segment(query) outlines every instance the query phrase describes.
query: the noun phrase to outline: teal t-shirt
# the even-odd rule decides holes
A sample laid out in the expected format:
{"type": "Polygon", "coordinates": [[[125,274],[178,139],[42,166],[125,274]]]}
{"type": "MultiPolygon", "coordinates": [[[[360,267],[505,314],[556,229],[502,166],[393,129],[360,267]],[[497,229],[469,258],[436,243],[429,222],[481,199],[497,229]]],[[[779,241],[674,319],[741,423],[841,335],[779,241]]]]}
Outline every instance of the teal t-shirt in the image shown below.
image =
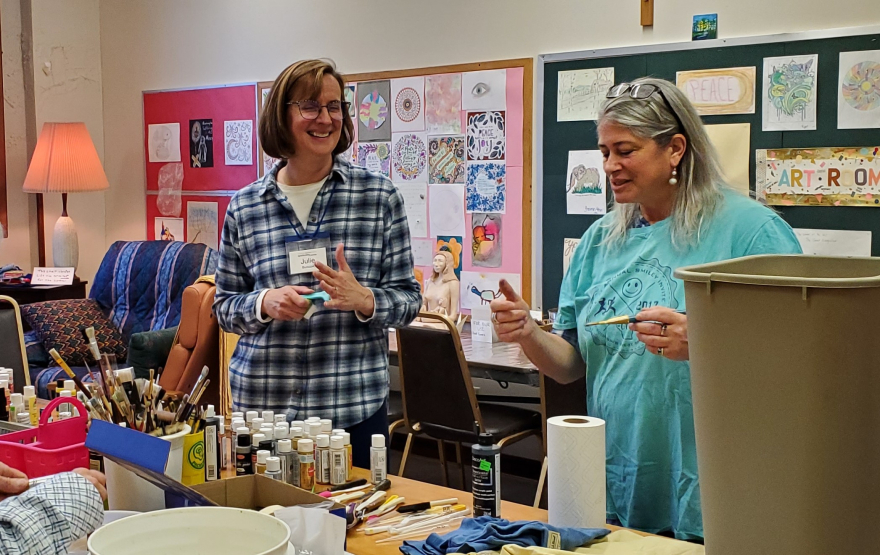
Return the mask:
{"type": "Polygon", "coordinates": [[[698,245],[684,250],[672,247],[669,218],[650,226],[629,229],[624,243],[617,246],[604,245],[607,216],[589,228],[577,247],[562,283],[555,329],[577,329],[579,349],[587,368],[588,413],[606,422],[607,516],[626,526],[654,533],[671,530],[681,539],[703,537],[689,369],[689,363],[673,361],[651,354],[627,326],[598,326],[586,328],[585,323],[621,315],[635,315],[643,308],[657,306],[685,310],[684,282],[673,277],[675,268],[758,254],[801,254],[800,245],[790,226],[769,209],[739,193],[725,189],[723,202],[705,225],[698,245]]]}

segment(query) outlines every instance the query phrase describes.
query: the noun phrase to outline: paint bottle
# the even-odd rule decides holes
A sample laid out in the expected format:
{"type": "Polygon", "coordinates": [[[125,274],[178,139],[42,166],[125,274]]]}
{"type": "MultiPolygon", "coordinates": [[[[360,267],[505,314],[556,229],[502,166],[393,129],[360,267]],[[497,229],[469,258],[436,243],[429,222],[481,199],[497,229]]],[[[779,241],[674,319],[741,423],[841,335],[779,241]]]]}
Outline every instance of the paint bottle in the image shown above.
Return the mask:
{"type": "Polygon", "coordinates": [[[321,425],[320,421],[314,421],[312,422],[308,422],[306,423],[308,430],[308,438],[314,441],[321,432],[321,425]]]}
{"type": "Polygon", "coordinates": [[[277,441],[277,456],[280,460],[281,464],[281,480],[289,484],[291,483],[291,471],[294,455],[290,439],[281,439],[277,441]]]}
{"type": "MultiPolygon", "coordinates": [[[[69,403],[61,403],[56,412],[60,414],[60,412],[72,412],[72,405],[69,403]]],[[[64,388],[60,393],[60,397],[70,398],[73,397],[73,392],[64,388]]],[[[56,420],[55,415],[57,414],[53,413],[53,420],[56,420]]]]}
{"type": "Polygon", "coordinates": [[[282,477],[281,464],[279,457],[273,456],[267,458],[266,463],[266,469],[264,475],[268,478],[276,480],[283,481],[282,477]]]}
{"type": "Polygon", "coordinates": [[[373,434],[371,438],[372,445],[370,455],[370,464],[371,480],[373,484],[378,484],[386,479],[386,466],[387,452],[385,444],[385,436],[381,434],[373,434]]]}
{"type": "Polygon", "coordinates": [[[249,429],[245,426],[241,426],[234,428],[233,449],[235,449],[239,444],[238,437],[242,435],[247,435],[250,437],[249,433],[249,429]]]}
{"type": "Polygon", "coordinates": [[[264,434],[258,433],[254,433],[251,437],[251,447],[252,459],[252,463],[256,468],[257,460],[257,452],[260,448],[260,442],[265,440],[264,434]]]}
{"type": "Polygon", "coordinates": [[[325,434],[330,435],[332,430],[332,419],[320,419],[321,427],[321,433],[325,434]]]}
{"type": "Polygon", "coordinates": [[[288,437],[294,445],[300,439],[304,438],[303,428],[298,426],[291,426],[290,431],[288,437]]]}
{"type": "Polygon", "coordinates": [[[265,450],[269,452],[270,456],[275,456],[276,452],[276,445],[274,440],[265,439],[260,441],[258,445],[259,450],[265,450]]]}
{"type": "Polygon", "coordinates": [[[260,430],[264,422],[262,418],[256,417],[250,421],[250,426],[253,433],[260,433],[260,430]]]}
{"type": "Polygon", "coordinates": [[[257,462],[255,468],[255,474],[265,474],[267,466],[267,459],[271,456],[269,451],[261,449],[257,451],[257,462]]]}
{"type": "Polygon", "coordinates": [[[287,424],[286,415],[282,414],[277,414],[274,416],[274,420],[275,424],[283,423],[287,424]]]}
{"type": "Polygon", "coordinates": [[[36,404],[35,386],[24,386],[24,396],[29,416],[29,421],[30,425],[35,427],[39,425],[39,411],[36,404]]]}
{"type": "Polygon", "coordinates": [[[264,423],[274,423],[274,417],[275,415],[273,410],[263,410],[261,414],[261,416],[263,419],[264,423]]]}
{"type": "Polygon", "coordinates": [[[250,427],[252,420],[260,415],[257,411],[250,410],[245,412],[245,418],[246,422],[248,425],[248,427],[250,427]]]}
{"type": "Polygon", "coordinates": [[[348,466],[347,459],[347,453],[344,443],[344,439],[342,436],[334,435],[330,437],[330,484],[335,486],[346,483],[347,479],[347,470],[348,466]]]}
{"type": "Polygon", "coordinates": [[[231,432],[225,426],[224,418],[220,417],[219,428],[220,440],[220,461],[221,469],[227,469],[229,466],[229,449],[231,432]]]}
{"type": "Polygon", "coordinates": [[[215,481],[220,479],[221,463],[222,465],[221,455],[222,451],[221,443],[220,420],[215,414],[214,406],[209,404],[205,413],[204,443],[205,453],[205,481],[215,481]]]}
{"type": "Polygon", "coordinates": [[[314,492],[315,486],[315,472],[314,443],[312,439],[300,439],[298,443],[299,471],[300,478],[299,483],[299,487],[305,490],[314,492]]]}
{"type": "Polygon", "coordinates": [[[472,476],[473,510],[474,517],[487,516],[498,518],[500,514],[501,495],[500,446],[493,443],[491,434],[481,433],[479,437],[479,443],[472,446],[472,476]]]}
{"type": "Polygon", "coordinates": [[[243,412],[236,411],[231,413],[230,419],[233,420],[240,419],[244,420],[244,412],[243,412]]]}
{"type": "Polygon", "coordinates": [[[289,429],[286,423],[276,423],[274,427],[274,438],[276,442],[281,439],[287,439],[289,435],[289,429]]]}
{"type": "Polygon", "coordinates": [[[290,427],[292,428],[294,427],[298,427],[304,430],[305,430],[304,421],[300,420],[294,420],[290,422],[290,427]]]}
{"type": "Polygon", "coordinates": [[[10,396],[10,402],[8,420],[10,422],[22,424],[28,424],[30,420],[29,418],[29,414],[25,409],[23,397],[21,393],[12,393],[10,396]]]}
{"type": "Polygon", "coordinates": [[[244,428],[244,433],[238,432],[237,440],[235,461],[236,465],[236,475],[239,476],[253,474],[253,466],[251,454],[251,438],[244,428]]]}
{"type": "Polygon", "coordinates": [[[274,456],[275,452],[275,443],[274,428],[272,424],[263,424],[259,432],[266,436],[266,438],[271,444],[271,451],[274,456]]]}
{"type": "Polygon", "coordinates": [[[326,434],[318,434],[316,441],[315,459],[316,473],[316,482],[320,484],[330,484],[331,465],[330,454],[330,436],[326,434]]]}

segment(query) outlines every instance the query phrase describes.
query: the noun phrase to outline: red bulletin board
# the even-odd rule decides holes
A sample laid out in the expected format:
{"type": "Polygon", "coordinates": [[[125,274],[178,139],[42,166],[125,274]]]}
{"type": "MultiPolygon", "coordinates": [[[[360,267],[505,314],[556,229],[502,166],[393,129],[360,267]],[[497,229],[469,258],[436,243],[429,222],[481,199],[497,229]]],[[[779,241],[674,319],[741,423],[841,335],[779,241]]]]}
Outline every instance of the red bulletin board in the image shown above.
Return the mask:
{"type": "Polygon", "coordinates": [[[182,191],[236,191],[257,179],[256,120],[256,84],[230,86],[172,91],[143,92],[144,112],[144,144],[147,191],[157,191],[160,168],[168,162],[150,162],[148,129],[151,124],[178,123],[180,127],[180,158],[184,172],[182,191]],[[225,165],[224,146],[224,121],[249,120],[254,122],[251,144],[253,164],[249,165],[225,165]],[[189,122],[198,119],[213,119],[213,167],[193,168],[190,162],[189,122]]]}

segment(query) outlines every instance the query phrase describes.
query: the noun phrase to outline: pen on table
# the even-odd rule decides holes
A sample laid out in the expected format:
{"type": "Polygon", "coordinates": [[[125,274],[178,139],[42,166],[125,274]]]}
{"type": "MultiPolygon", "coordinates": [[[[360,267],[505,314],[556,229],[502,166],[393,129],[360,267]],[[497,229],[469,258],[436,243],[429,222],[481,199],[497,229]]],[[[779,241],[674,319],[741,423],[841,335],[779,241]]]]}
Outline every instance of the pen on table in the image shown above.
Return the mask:
{"type": "MultiPolygon", "coordinates": [[[[638,320],[636,316],[622,315],[605,320],[593,322],[585,324],[586,327],[601,325],[620,325],[632,323],[659,323],[651,320],[638,320]]],[[[686,311],[682,310],[675,310],[676,314],[686,315],[686,311]]]]}

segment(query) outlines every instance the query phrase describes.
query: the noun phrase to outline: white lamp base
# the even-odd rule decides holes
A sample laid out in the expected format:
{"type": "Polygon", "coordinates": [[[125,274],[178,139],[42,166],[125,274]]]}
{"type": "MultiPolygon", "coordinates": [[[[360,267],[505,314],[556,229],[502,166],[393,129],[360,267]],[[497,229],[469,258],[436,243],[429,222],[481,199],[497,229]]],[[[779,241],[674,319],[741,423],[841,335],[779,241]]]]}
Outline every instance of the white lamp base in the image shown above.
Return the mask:
{"type": "Polygon", "coordinates": [[[63,215],[56,221],[54,228],[52,244],[53,246],[53,263],[55,267],[71,267],[76,268],[78,264],[78,238],[73,220],[69,216],[63,215]]]}

